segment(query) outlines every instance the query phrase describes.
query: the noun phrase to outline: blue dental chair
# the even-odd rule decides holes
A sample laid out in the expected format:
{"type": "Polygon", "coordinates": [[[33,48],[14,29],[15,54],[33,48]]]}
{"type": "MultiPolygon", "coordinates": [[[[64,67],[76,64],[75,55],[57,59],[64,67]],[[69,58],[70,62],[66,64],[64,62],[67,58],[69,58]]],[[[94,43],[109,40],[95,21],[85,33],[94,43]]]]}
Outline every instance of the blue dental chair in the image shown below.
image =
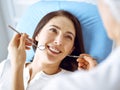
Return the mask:
{"type": "MultiPolygon", "coordinates": [[[[61,10],[66,10],[70,12],[78,18],[81,24],[83,32],[83,36],[85,48],[86,53],[90,54],[92,56],[97,59],[98,62],[101,62],[108,56],[112,49],[112,44],[113,42],[109,39],[107,35],[101,19],[99,15],[98,9],[97,9],[96,5],[89,3],[85,2],[81,2],[65,1],[40,1],[32,5],[28,8],[26,12],[23,16],[18,23],[17,27],[15,28],[21,32],[25,32],[32,37],[34,31],[37,25],[41,18],[49,12],[58,10],[63,9],[61,10]]],[[[30,62],[31,61],[34,54],[33,49],[29,51],[27,51],[27,58],[26,62],[30,62]]]]}

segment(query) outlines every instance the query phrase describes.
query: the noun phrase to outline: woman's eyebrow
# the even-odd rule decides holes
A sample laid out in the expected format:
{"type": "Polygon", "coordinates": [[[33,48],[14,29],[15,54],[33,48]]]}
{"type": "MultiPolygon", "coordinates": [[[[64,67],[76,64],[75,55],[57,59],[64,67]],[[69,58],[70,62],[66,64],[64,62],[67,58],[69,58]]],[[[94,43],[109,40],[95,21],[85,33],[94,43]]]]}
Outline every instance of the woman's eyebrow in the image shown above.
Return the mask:
{"type": "Polygon", "coordinates": [[[61,29],[61,28],[55,25],[50,25],[52,26],[58,28],[56,29],[61,29]]]}

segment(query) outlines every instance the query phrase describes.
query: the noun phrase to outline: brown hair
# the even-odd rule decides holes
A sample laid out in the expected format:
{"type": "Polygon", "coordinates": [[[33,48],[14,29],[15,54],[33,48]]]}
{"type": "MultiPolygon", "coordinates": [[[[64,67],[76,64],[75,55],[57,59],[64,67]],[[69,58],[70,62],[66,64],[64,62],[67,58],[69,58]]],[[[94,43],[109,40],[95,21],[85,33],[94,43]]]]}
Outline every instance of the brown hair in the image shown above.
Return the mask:
{"type": "MultiPolygon", "coordinates": [[[[59,11],[55,11],[51,12],[44,16],[38,24],[35,30],[33,36],[34,42],[37,46],[38,42],[34,40],[36,39],[35,38],[42,28],[53,18],[57,16],[63,16],[71,20],[72,21],[75,28],[76,35],[74,43],[74,46],[75,48],[71,54],[72,55],[80,55],[81,53],[85,53],[83,42],[82,31],[81,26],[78,20],[75,16],[68,12],[63,10],[57,10],[59,11]]],[[[67,56],[67,57],[64,58],[60,65],[61,68],[71,71],[77,70],[78,65],[76,59],[77,58],[72,58],[67,56]]],[[[36,49],[37,48],[33,46],[34,52],[36,49]]]]}

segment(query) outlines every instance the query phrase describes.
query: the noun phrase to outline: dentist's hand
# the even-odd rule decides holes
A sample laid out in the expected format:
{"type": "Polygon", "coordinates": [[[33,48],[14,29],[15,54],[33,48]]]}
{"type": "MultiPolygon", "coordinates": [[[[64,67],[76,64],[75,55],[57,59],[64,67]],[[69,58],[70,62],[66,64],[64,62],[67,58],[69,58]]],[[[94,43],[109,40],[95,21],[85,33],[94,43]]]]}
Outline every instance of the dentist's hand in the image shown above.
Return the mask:
{"type": "Polygon", "coordinates": [[[96,60],[91,57],[90,55],[86,54],[80,54],[80,56],[77,60],[78,64],[78,70],[90,70],[96,66],[97,64],[96,60]]]}
{"type": "MultiPolygon", "coordinates": [[[[31,45],[33,45],[27,40],[26,40],[28,37],[28,35],[24,33],[20,35],[21,34],[18,34],[14,35],[8,47],[8,49],[10,56],[11,63],[13,67],[24,67],[24,65],[26,58],[26,51],[24,50],[29,50],[31,45]]],[[[31,38],[30,40],[32,40],[31,38]]]]}

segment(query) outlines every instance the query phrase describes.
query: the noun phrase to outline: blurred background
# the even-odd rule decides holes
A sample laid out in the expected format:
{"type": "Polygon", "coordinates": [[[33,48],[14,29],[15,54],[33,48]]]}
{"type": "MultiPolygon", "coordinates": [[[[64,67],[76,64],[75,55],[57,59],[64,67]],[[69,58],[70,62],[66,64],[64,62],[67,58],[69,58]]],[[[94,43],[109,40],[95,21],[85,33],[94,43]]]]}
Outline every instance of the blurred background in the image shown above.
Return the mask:
{"type": "MultiPolygon", "coordinates": [[[[17,23],[19,22],[19,20],[28,7],[32,4],[38,1],[54,1],[52,0],[0,0],[0,62],[5,59],[7,58],[8,53],[7,48],[10,41],[14,32],[9,29],[8,26],[9,25],[13,25],[11,26],[16,27],[17,23]]],[[[95,3],[96,0],[53,0],[56,1],[86,1],[90,2],[95,3]]]]}
{"type": "Polygon", "coordinates": [[[14,28],[17,24],[17,23],[21,17],[23,13],[24,13],[28,6],[29,6],[34,3],[38,1],[41,1],[39,0],[0,0],[0,62],[8,57],[7,56],[8,53],[7,49],[9,42],[10,41],[12,36],[14,32],[9,30],[8,25],[12,25],[14,28]]]}

